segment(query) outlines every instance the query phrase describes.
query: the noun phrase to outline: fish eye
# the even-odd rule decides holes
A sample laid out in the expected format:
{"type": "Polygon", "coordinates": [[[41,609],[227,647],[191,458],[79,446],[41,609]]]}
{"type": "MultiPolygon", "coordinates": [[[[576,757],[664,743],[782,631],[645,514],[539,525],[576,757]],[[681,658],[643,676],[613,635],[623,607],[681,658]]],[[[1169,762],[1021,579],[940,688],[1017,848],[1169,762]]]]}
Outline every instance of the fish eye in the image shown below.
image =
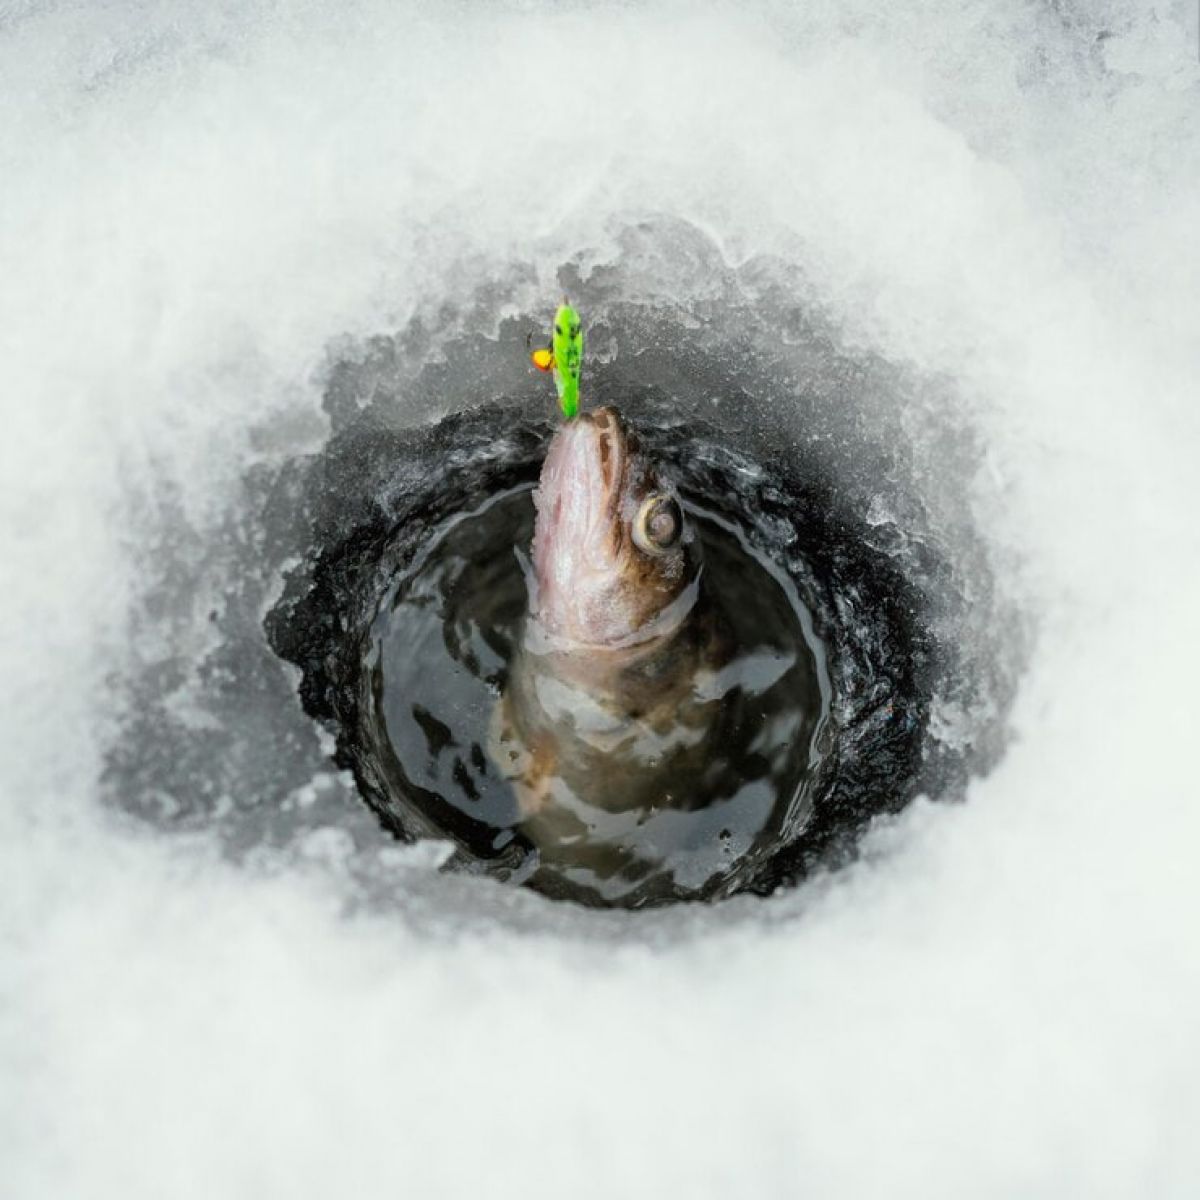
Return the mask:
{"type": "Polygon", "coordinates": [[[559,336],[563,336],[563,331],[561,326],[556,323],[554,327],[555,333],[559,336]]]}
{"type": "Polygon", "coordinates": [[[640,549],[651,555],[658,555],[669,551],[680,541],[683,531],[683,513],[678,503],[673,497],[655,494],[648,497],[640,506],[633,525],[633,540],[640,549]]]}

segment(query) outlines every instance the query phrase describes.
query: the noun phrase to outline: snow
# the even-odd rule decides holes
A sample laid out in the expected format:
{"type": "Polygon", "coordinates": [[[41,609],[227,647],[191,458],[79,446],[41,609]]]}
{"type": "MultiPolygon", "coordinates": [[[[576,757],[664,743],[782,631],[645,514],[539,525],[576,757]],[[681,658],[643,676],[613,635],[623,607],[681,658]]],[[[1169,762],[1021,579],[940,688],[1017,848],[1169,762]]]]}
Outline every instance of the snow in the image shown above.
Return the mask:
{"type": "Polygon", "coordinates": [[[0,321],[3,377],[0,795],[0,1193],[7,1196],[656,1195],[1184,1196],[1200,1176],[1200,940],[1193,763],[1200,585],[1196,511],[1200,153],[1196,12],[1188,4],[876,4],[692,6],[16,4],[0,12],[0,321]],[[1039,641],[1014,705],[1012,749],[959,807],[920,802],[872,836],[861,863],[784,896],[643,916],[583,913],[484,881],[436,874],[438,847],[357,849],[337,828],[233,862],[203,834],[170,835],[121,815],[99,786],[127,659],[204,645],[206,596],[189,624],[133,629],[127,615],[166,549],[143,532],[176,521],[204,536],[233,505],[237,480],[255,457],[311,448],[329,340],[387,330],[518,259],[538,265],[531,298],[581,246],[603,260],[613,213],[673,212],[707,229],[733,261],[769,253],[796,263],[849,344],[952,383],[982,435],[1003,503],[982,506],[978,519],[1015,565],[1011,584],[1036,620],[1039,641]],[[264,451],[251,434],[269,420],[297,432],[264,451]],[[175,517],[143,511],[169,484],[175,517]]]}

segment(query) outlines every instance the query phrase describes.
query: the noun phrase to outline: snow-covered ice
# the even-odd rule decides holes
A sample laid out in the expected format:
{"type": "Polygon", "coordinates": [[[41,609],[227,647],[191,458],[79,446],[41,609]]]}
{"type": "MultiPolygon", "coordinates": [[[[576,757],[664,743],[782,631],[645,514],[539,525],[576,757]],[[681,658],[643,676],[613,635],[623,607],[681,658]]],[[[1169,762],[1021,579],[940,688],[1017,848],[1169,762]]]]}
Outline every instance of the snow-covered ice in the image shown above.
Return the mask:
{"type": "MultiPolygon", "coordinates": [[[[1200,1177],[1200,885],[1195,770],[1200,415],[1200,108],[1195,5],[1110,0],[588,5],[18,3],[0,6],[0,489],[3,578],[0,631],[0,1195],[16,1197],[517,1196],[1194,1196],[1200,1177]],[[202,557],[248,466],[319,444],[321,368],[330,339],[386,331],[517,259],[551,265],[604,240],[613,213],[673,213],[707,230],[733,262],[764,253],[795,263],[848,344],[953,384],[985,444],[992,499],[979,514],[1039,635],[1012,711],[1013,745],[962,806],[919,803],[873,835],[858,865],[782,896],[643,916],[585,914],[489,883],[437,874],[439,847],[369,847],[333,827],[233,860],[201,832],[171,836],[103,801],[100,782],[128,663],[205,653],[220,567],[186,619],[129,621],[151,576],[172,555],[202,557]]],[[[310,813],[343,783],[325,767],[293,800],[310,813]]]]}

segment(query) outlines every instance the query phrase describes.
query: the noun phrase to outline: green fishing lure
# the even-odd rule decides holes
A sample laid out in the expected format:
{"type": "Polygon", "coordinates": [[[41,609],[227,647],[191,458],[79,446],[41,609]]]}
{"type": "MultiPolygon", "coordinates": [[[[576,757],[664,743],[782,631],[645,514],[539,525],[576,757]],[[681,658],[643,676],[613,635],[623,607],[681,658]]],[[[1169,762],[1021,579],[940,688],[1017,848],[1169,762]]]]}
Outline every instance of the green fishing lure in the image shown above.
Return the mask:
{"type": "Polygon", "coordinates": [[[579,391],[583,351],[583,336],[581,322],[578,312],[568,304],[563,303],[555,313],[551,349],[534,351],[532,357],[534,365],[543,371],[552,370],[561,409],[565,418],[570,420],[579,412],[579,391]]]}

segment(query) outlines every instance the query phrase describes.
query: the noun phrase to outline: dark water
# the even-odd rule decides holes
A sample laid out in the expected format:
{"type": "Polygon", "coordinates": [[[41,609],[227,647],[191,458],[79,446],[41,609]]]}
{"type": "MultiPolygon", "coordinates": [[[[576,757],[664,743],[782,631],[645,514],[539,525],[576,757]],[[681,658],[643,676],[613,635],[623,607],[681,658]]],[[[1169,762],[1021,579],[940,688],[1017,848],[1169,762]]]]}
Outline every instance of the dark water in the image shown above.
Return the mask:
{"type": "Polygon", "coordinates": [[[530,548],[534,511],[529,487],[502,494],[434,532],[428,544],[389,592],[371,631],[368,653],[370,687],[361,729],[384,768],[386,808],[412,809],[416,818],[452,835],[474,862],[552,895],[597,904],[629,906],[726,894],[804,829],[827,750],[831,689],[822,644],[791,579],[741,538],[727,517],[687,505],[704,561],[699,598],[685,631],[696,645],[697,662],[664,651],[664,670],[685,672],[668,709],[654,725],[618,714],[536,666],[537,657],[521,646],[528,591],[518,552],[530,548]],[[523,812],[510,777],[518,774],[529,750],[501,717],[510,707],[535,705],[557,731],[550,803],[534,816],[523,812]],[[517,655],[523,654],[524,690],[512,678],[517,655]]]}

